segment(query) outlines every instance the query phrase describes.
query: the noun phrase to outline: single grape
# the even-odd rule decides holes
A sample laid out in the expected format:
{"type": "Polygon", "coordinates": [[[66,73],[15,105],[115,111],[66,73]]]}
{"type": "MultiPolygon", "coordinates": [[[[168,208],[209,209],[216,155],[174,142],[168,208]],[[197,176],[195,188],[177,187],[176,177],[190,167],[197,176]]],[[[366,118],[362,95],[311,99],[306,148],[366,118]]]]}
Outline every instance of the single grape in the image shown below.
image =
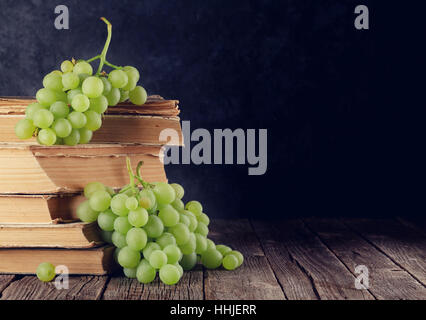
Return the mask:
{"type": "Polygon", "coordinates": [[[185,210],[181,212],[188,218],[190,223],[188,227],[188,229],[192,232],[194,232],[196,229],[198,225],[198,221],[193,213],[189,211],[185,210]]]}
{"type": "Polygon", "coordinates": [[[127,246],[126,237],[126,235],[119,233],[121,232],[114,231],[112,235],[112,241],[115,247],[116,246],[118,248],[123,248],[127,246]]]}
{"type": "Polygon", "coordinates": [[[147,223],[144,227],[145,230],[150,238],[157,238],[161,236],[164,230],[164,226],[161,220],[161,219],[154,215],[150,215],[147,223]]]}
{"type": "Polygon", "coordinates": [[[190,232],[187,226],[181,223],[179,223],[174,226],[170,228],[169,227],[169,232],[173,234],[176,239],[177,244],[179,245],[183,245],[187,242],[189,241],[190,236],[190,232]]]}
{"type": "Polygon", "coordinates": [[[138,281],[145,284],[151,283],[155,279],[156,275],[156,270],[152,267],[147,259],[143,259],[140,263],[137,268],[136,275],[138,281]]]}
{"type": "Polygon", "coordinates": [[[179,213],[170,205],[165,205],[160,209],[158,217],[163,221],[164,226],[168,227],[172,227],[176,225],[179,221],[179,213]]]}
{"type": "Polygon", "coordinates": [[[110,206],[111,201],[111,197],[109,193],[106,191],[97,191],[91,196],[90,201],[90,205],[93,210],[100,212],[107,210],[110,206]]]}
{"type": "Polygon", "coordinates": [[[67,105],[67,104],[61,101],[57,101],[51,105],[49,111],[53,114],[55,119],[57,119],[66,118],[68,115],[70,111],[70,109],[67,105]]]}
{"type": "Polygon", "coordinates": [[[134,198],[133,196],[127,199],[125,204],[128,210],[136,210],[138,208],[139,204],[139,203],[135,196],[134,198]]]}
{"type": "Polygon", "coordinates": [[[167,256],[167,263],[170,264],[174,264],[178,262],[179,262],[182,257],[182,253],[180,249],[176,245],[170,244],[163,249],[163,251],[167,256]]]}
{"type": "Polygon", "coordinates": [[[79,144],[80,140],[80,134],[78,129],[72,129],[70,135],[64,138],[64,143],[69,146],[74,146],[78,144],[79,144]]]}
{"type": "Polygon", "coordinates": [[[75,111],[74,111],[70,113],[67,118],[70,122],[73,128],[76,129],[80,129],[84,127],[87,123],[87,119],[84,113],[75,111]]]}
{"type": "Polygon", "coordinates": [[[48,74],[51,74],[62,75],[63,73],[59,70],[53,70],[53,71],[48,74]]]}
{"type": "Polygon", "coordinates": [[[86,128],[92,131],[96,131],[101,128],[102,124],[102,120],[101,115],[94,111],[90,110],[85,112],[84,113],[87,119],[86,128]]]}
{"type": "Polygon", "coordinates": [[[215,249],[209,249],[205,251],[204,251],[202,255],[201,261],[204,266],[209,269],[215,269],[219,267],[222,263],[223,257],[221,253],[215,249]]]}
{"type": "Polygon", "coordinates": [[[119,253],[118,256],[118,261],[121,266],[125,268],[136,268],[138,265],[140,261],[141,257],[139,252],[132,249],[128,246],[122,248],[119,253]]]}
{"type": "Polygon", "coordinates": [[[144,105],[147,100],[147,94],[146,90],[142,87],[140,86],[136,86],[134,90],[130,91],[129,96],[130,101],[134,104],[137,105],[144,105]]]}
{"type": "Polygon", "coordinates": [[[161,236],[156,239],[156,242],[159,246],[160,244],[161,249],[164,249],[166,246],[171,245],[176,245],[176,240],[174,236],[170,233],[168,232],[164,232],[161,236]]]}
{"type": "Polygon", "coordinates": [[[197,263],[197,254],[193,252],[193,253],[185,255],[183,255],[181,261],[179,262],[183,269],[186,271],[192,270],[196,265],[197,263]]]}
{"type": "Polygon", "coordinates": [[[33,118],[34,114],[39,110],[47,108],[43,106],[38,103],[33,103],[27,106],[25,113],[26,115],[26,119],[33,120],[33,118]]]}
{"type": "Polygon", "coordinates": [[[222,263],[223,267],[227,270],[233,270],[237,268],[239,263],[239,262],[236,256],[231,254],[228,254],[228,255],[224,257],[222,263]]]}
{"type": "Polygon", "coordinates": [[[191,223],[188,217],[182,213],[180,213],[179,216],[179,222],[185,224],[188,228],[188,230],[191,223]]]}
{"type": "Polygon", "coordinates": [[[201,214],[197,216],[197,220],[200,222],[204,223],[207,227],[210,223],[210,220],[208,216],[204,213],[201,213],[201,214]]]}
{"type": "Polygon", "coordinates": [[[207,238],[207,250],[210,249],[215,249],[216,251],[216,245],[212,240],[207,238]]]}
{"type": "Polygon", "coordinates": [[[90,130],[86,128],[81,128],[80,130],[79,128],[80,139],[79,143],[82,144],[86,144],[90,142],[93,136],[93,132],[90,130]]]}
{"type": "Polygon", "coordinates": [[[101,230],[101,237],[104,242],[111,244],[113,244],[112,240],[112,236],[113,232],[111,231],[109,231],[101,230]]]}
{"type": "Polygon", "coordinates": [[[111,106],[116,106],[119,102],[121,97],[120,90],[116,88],[112,88],[109,93],[105,95],[108,101],[108,105],[111,106]]]}
{"type": "Polygon", "coordinates": [[[134,90],[137,84],[137,81],[133,78],[128,75],[128,83],[120,90],[127,92],[127,100],[129,96],[129,91],[130,91],[134,90]]]}
{"type": "Polygon", "coordinates": [[[91,65],[85,61],[79,61],[74,67],[72,71],[78,75],[81,74],[86,74],[90,76],[93,74],[93,69],[91,65]]]}
{"type": "Polygon", "coordinates": [[[173,183],[169,185],[175,190],[177,200],[178,199],[182,199],[184,195],[184,189],[181,185],[176,183],[173,183]]]}
{"type": "Polygon", "coordinates": [[[200,202],[196,201],[191,201],[186,204],[185,209],[192,212],[197,216],[201,214],[203,212],[203,208],[200,202]]]}
{"type": "Polygon", "coordinates": [[[49,89],[43,88],[39,90],[38,90],[36,94],[36,98],[39,103],[44,106],[49,106],[55,102],[56,100],[56,96],[54,91],[49,89]]]}
{"type": "Polygon", "coordinates": [[[75,89],[68,91],[67,96],[67,100],[68,104],[71,104],[72,103],[72,99],[78,94],[82,94],[82,92],[81,88],[76,88],[78,89],[75,89]]]}
{"type": "Polygon", "coordinates": [[[57,137],[55,133],[52,129],[43,129],[39,131],[38,136],[38,141],[42,144],[47,146],[51,146],[55,144],[57,139],[57,137]]]}
{"type": "Polygon", "coordinates": [[[153,208],[154,207],[156,203],[156,199],[153,191],[149,188],[144,188],[144,189],[140,191],[139,195],[140,199],[140,205],[146,209],[148,210],[153,208]],[[142,204],[142,199],[144,199],[143,203],[142,204]],[[145,200],[147,199],[148,201],[145,200]]]}
{"type": "Polygon", "coordinates": [[[113,71],[109,73],[108,78],[112,86],[112,87],[120,89],[127,85],[128,81],[128,77],[126,73],[124,71],[120,70],[113,70],[113,71]]]}
{"type": "Polygon", "coordinates": [[[227,255],[234,255],[238,260],[238,267],[239,267],[243,264],[244,260],[244,257],[239,251],[233,250],[232,251],[226,254],[227,255]]]}
{"type": "Polygon", "coordinates": [[[207,250],[208,244],[207,246],[207,241],[206,237],[203,236],[197,233],[195,233],[196,241],[196,251],[194,251],[198,254],[202,254],[202,253],[207,250]]]}
{"type": "Polygon", "coordinates": [[[118,194],[112,198],[111,204],[111,208],[113,212],[117,215],[122,216],[127,216],[129,212],[125,204],[127,199],[128,199],[128,196],[124,194],[118,194]]]}
{"type": "Polygon", "coordinates": [[[104,191],[106,190],[104,185],[102,183],[98,182],[91,182],[87,184],[84,189],[84,194],[86,198],[90,198],[95,192],[100,191],[104,191]]]}
{"type": "Polygon", "coordinates": [[[97,112],[98,114],[102,114],[107,111],[108,105],[108,101],[106,97],[102,95],[98,97],[90,99],[90,105],[89,110],[91,110],[97,112]]]}
{"type": "Polygon", "coordinates": [[[63,73],[72,72],[74,67],[74,65],[71,61],[67,60],[66,60],[61,63],[61,70],[63,73]]]}
{"type": "Polygon", "coordinates": [[[52,128],[57,136],[61,138],[64,138],[70,135],[72,130],[72,128],[71,123],[67,120],[62,118],[55,121],[54,122],[52,126],[52,128]]]}
{"type": "Polygon", "coordinates": [[[64,141],[63,138],[57,137],[55,144],[56,145],[64,145],[64,141]]]}
{"type": "Polygon", "coordinates": [[[101,79],[97,77],[92,76],[85,79],[82,85],[82,90],[85,95],[90,98],[97,98],[101,96],[103,92],[104,88],[103,83],[101,79]]]}
{"type": "Polygon", "coordinates": [[[171,204],[173,208],[174,208],[178,211],[180,212],[180,211],[184,210],[184,205],[183,201],[177,198],[171,203],[171,204]]]}
{"type": "Polygon", "coordinates": [[[72,102],[71,104],[74,110],[80,112],[84,112],[88,110],[90,106],[90,101],[88,97],[86,95],[82,94],[78,94],[73,97],[72,102]]]}
{"type": "Polygon", "coordinates": [[[15,128],[15,132],[16,136],[20,139],[28,139],[32,137],[34,132],[36,128],[31,120],[27,119],[22,119],[16,124],[15,128]]]}
{"type": "Polygon", "coordinates": [[[62,76],[56,73],[51,73],[47,75],[46,75],[43,80],[43,86],[48,89],[56,91],[62,91],[63,87],[62,80],[62,76]]]}
{"type": "Polygon", "coordinates": [[[157,202],[160,204],[168,204],[172,203],[175,199],[176,198],[176,194],[173,188],[168,184],[164,182],[160,182],[155,185],[153,191],[156,197],[157,202]]]}
{"type": "Polygon", "coordinates": [[[117,217],[114,222],[114,230],[123,234],[124,235],[126,235],[128,231],[132,228],[132,226],[128,221],[127,217],[117,217]]]}
{"type": "Polygon", "coordinates": [[[55,277],[56,276],[55,271],[55,267],[50,263],[44,262],[46,263],[41,263],[37,268],[36,272],[37,278],[41,281],[45,282],[49,282],[53,280],[55,277]]]}
{"type": "Polygon", "coordinates": [[[56,98],[56,102],[61,102],[68,103],[67,94],[66,92],[62,91],[54,91],[55,96],[56,98]]]}
{"type": "Polygon", "coordinates": [[[207,237],[209,230],[207,226],[203,223],[202,222],[198,222],[197,228],[196,228],[195,232],[200,234],[206,237],[207,237]]]}
{"type": "Polygon", "coordinates": [[[123,272],[126,277],[130,279],[136,279],[136,275],[137,269],[135,268],[123,268],[123,272]]]}
{"type": "Polygon", "coordinates": [[[79,87],[80,83],[80,79],[78,75],[72,72],[68,72],[70,73],[65,73],[62,77],[62,85],[65,90],[73,90],[79,87]]]}
{"type": "Polygon", "coordinates": [[[86,201],[82,203],[81,203],[77,209],[77,215],[80,220],[84,222],[93,222],[97,220],[99,213],[93,210],[90,206],[89,200],[86,201]]]}
{"type": "Polygon", "coordinates": [[[154,242],[148,242],[144,249],[143,250],[143,255],[145,259],[149,259],[150,256],[153,251],[157,250],[161,250],[161,246],[154,242]]]}
{"type": "Polygon", "coordinates": [[[142,227],[146,225],[148,221],[148,217],[149,217],[147,210],[143,208],[140,207],[135,210],[131,210],[128,215],[128,219],[131,225],[133,225],[135,227],[142,227]]]}
{"type": "Polygon", "coordinates": [[[223,245],[216,245],[216,250],[217,250],[225,257],[228,253],[232,251],[232,250],[229,246],[223,245]]]}
{"type": "Polygon", "coordinates": [[[149,262],[153,268],[158,269],[167,264],[167,256],[163,251],[159,250],[155,250],[150,254],[149,261],[149,262]]]}
{"type": "Polygon", "coordinates": [[[134,250],[136,251],[140,251],[144,249],[147,243],[147,235],[144,229],[140,228],[136,228],[134,227],[128,231],[126,237],[126,241],[129,247],[134,250]]]}
{"type": "Polygon", "coordinates": [[[195,234],[191,232],[189,236],[189,240],[183,245],[179,245],[179,247],[181,250],[183,254],[190,254],[196,251],[196,239],[195,234]]]}
{"type": "Polygon", "coordinates": [[[140,74],[138,70],[135,67],[131,66],[125,66],[123,69],[123,71],[127,74],[129,78],[133,78],[137,83],[140,79],[140,74]]]}
{"type": "Polygon", "coordinates": [[[127,101],[129,98],[129,91],[126,91],[122,89],[120,89],[120,98],[119,103],[120,103],[127,101]]]}
{"type": "Polygon", "coordinates": [[[174,266],[176,266],[178,268],[180,276],[181,279],[182,275],[183,277],[184,271],[181,265],[177,262],[177,263],[174,264],[174,266]]]}
{"type": "Polygon", "coordinates": [[[50,111],[45,109],[41,109],[34,113],[33,120],[34,125],[40,128],[46,129],[50,127],[52,124],[54,120],[54,116],[50,111]]]}
{"type": "Polygon", "coordinates": [[[159,272],[160,280],[164,283],[168,285],[173,285],[177,283],[180,279],[180,273],[179,269],[176,266],[169,264],[162,266],[159,272]]]}
{"type": "Polygon", "coordinates": [[[97,219],[98,224],[101,229],[105,231],[114,231],[114,225],[115,219],[118,217],[114,214],[113,214],[111,210],[107,210],[104,212],[100,213],[97,219]]]}
{"type": "Polygon", "coordinates": [[[103,83],[104,87],[103,93],[101,93],[105,96],[109,93],[110,93],[112,87],[111,84],[106,77],[102,77],[100,78],[103,83]]]}

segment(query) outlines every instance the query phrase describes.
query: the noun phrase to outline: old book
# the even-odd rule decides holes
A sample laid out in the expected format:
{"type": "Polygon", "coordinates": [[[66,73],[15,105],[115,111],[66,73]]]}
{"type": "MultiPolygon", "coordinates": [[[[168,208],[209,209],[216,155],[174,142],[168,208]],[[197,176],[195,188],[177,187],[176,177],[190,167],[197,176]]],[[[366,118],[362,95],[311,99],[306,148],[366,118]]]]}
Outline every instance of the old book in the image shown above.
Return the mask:
{"type": "Polygon", "coordinates": [[[62,194],[40,195],[12,195],[0,195],[0,224],[51,224],[77,221],[79,220],[76,214],[76,211],[79,204],[85,200],[84,196],[79,194],[62,194]]]}
{"type": "Polygon", "coordinates": [[[126,157],[130,157],[134,170],[140,160],[144,162],[141,172],[144,179],[150,182],[167,181],[163,164],[161,160],[162,154],[160,146],[106,144],[99,145],[95,144],[79,145],[74,147],[62,146],[52,146],[48,147],[29,144],[14,144],[0,143],[0,193],[5,194],[15,193],[22,194],[44,194],[64,192],[80,192],[88,182],[98,181],[113,188],[120,188],[129,182],[128,173],[126,167],[126,157]]]}
{"type": "Polygon", "coordinates": [[[34,274],[39,264],[43,262],[49,262],[56,266],[62,265],[67,267],[70,274],[80,274],[101,275],[110,274],[116,270],[117,266],[113,259],[114,247],[110,246],[105,246],[101,247],[88,249],[46,249],[42,248],[32,249],[21,248],[5,249],[0,249],[0,273],[25,274],[34,274]]]}
{"type": "MultiPolygon", "coordinates": [[[[162,130],[167,129],[175,130],[178,134],[179,140],[175,141],[170,141],[169,145],[182,145],[183,141],[179,116],[178,101],[174,100],[165,100],[155,97],[151,97],[144,106],[138,106],[128,103],[122,103],[115,107],[110,107],[104,117],[102,127],[94,133],[92,143],[138,143],[145,144],[164,145],[166,141],[160,141],[160,134],[162,130]]],[[[27,105],[36,101],[32,98],[2,97],[0,103],[0,142],[23,142],[15,136],[14,128],[17,122],[25,117],[25,110],[27,105]]],[[[24,141],[36,143],[36,138],[24,141]]]]}
{"type": "Polygon", "coordinates": [[[58,224],[48,224],[44,225],[38,224],[4,224],[0,225],[0,248],[15,248],[19,247],[30,248],[38,247],[49,248],[90,248],[100,245],[102,241],[100,232],[96,222],[90,223],[76,222],[78,223],[58,224]]]}

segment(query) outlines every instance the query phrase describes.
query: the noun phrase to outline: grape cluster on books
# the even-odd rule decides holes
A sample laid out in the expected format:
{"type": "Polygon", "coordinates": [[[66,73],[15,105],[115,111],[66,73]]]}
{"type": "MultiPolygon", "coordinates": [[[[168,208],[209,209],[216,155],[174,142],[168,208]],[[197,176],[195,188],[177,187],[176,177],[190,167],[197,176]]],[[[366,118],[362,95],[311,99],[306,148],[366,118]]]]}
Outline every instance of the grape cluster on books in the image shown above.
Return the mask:
{"type": "Polygon", "coordinates": [[[150,184],[143,181],[137,169],[137,175],[131,176],[131,182],[134,178],[138,183],[131,183],[117,192],[97,182],[90,183],[83,189],[87,200],[80,205],[77,212],[80,219],[85,222],[97,222],[103,233],[105,240],[115,245],[116,249],[115,257],[117,261],[123,268],[124,274],[130,278],[136,278],[142,283],[149,283],[153,281],[158,273],[162,282],[168,285],[176,284],[181,278],[184,270],[192,270],[200,260],[206,268],[215,269],[221,266],[228,270],[234,270],[243,264],[243,254],[224,245],[217,245],[208,237],[210,219],[203,211],[203,206],[197,201],[183,202],[184,190],[182,186],[176,183],[170,184],[162,182],[150,184]],[[141,183],[142,189],[137,184],[141,183]]]}

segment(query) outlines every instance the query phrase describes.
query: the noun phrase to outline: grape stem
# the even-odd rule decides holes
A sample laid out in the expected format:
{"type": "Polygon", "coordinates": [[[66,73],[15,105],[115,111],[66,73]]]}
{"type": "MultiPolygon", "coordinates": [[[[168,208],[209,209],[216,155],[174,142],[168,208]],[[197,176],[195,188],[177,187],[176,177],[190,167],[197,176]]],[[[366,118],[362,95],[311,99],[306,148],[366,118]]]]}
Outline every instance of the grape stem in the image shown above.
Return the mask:
{"type": "Polygon", "coordinates": [[[130,188],[135,196],[137,192],[136,189],[135,180],[135,176],[132,169],[131,162],[129,157],[127,157],[126,160],[127,170],[128,170],[130,181],[129,188],[129,190],[130,188]]]}
{"type": "Polygon", "coordinates": [[[90,59],[86,60],[86,62],[90,63],[90,62],[100,59],[101,56],[99,55],[96,56],[90,59]]]}
{"type": "Polygon", "coordinates": [[[122,69],[122,67],[114,65],[105,60],[104,64],[105,62],[105,66],[106,65],[112,68],[117,69],[122,69]]]}
{"type": "Polygon", "coordinates": [[[97,75],[99,75],[101,72],[106,60],[106,55],[108,51],[112,36],[112,26],[111,24],[106,18],[102,17],[101,20],[105,22],[107,25],[108,36],[101,54],[100,57],[100,61],[99,66],[97,71],[97,75]]]}

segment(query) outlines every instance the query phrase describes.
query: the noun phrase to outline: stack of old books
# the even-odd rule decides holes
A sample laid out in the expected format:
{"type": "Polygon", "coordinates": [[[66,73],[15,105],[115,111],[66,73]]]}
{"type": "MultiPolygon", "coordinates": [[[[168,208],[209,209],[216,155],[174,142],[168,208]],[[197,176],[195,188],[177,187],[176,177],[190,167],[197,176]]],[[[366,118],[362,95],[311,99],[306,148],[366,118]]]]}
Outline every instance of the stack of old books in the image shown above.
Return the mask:
{"type": "MultiPolygon", "coordinates": [[[[93,141],[89,144],[72,147],[66,146],[39,146],[36,141],[22,142],[15,136],[14,125],[23,118],[26,106],[35,101],[31,99],[19,98],[0,98],[0,273],[35,273],[37,266],[43,262],[49,262],[55,265],[65,265],[71,274],[104,274],[113,270],[113,247],[105,243],[96,223],[88,224],[77,221],[76,208],[83,200],[82,191],[87,182],[98,181],[114,188],[119,188],[127,184],[126,157],[130,157],[134,166],[140,161],[144,161],[142,176],[147,182],[167,181],[162,158],[164,141],[160,141],[160,132],[165,129],[173,129],[182,137],[179,116],[178,100],[165,100],[158,96],[151,96],[145,105],[139,107],[128,103],[123,103],[116,107],[111,107],[105,115],[102,128],[94,134],[93,141]]],[[[182,138],[174,144],[181,145],[182,138]]]]}

